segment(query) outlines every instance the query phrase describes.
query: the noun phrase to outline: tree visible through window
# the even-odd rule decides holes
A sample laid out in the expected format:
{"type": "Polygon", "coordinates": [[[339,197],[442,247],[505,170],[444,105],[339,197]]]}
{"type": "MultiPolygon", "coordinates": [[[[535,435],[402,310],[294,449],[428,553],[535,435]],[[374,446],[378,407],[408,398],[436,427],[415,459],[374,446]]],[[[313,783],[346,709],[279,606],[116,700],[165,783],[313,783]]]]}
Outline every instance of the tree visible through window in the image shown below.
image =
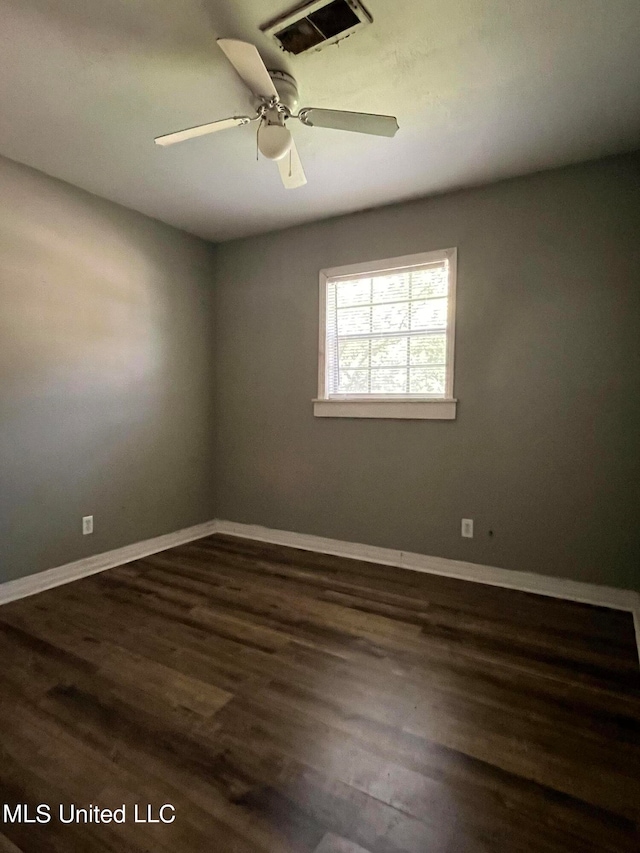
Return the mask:
{"type": "Polygon", "coordinates": [[[452,395],[453,319],[454,285],[451,261],[454,250],[415,257],[416,263],[383,269],[388,262],[373,263],[364,273],[359,266],[357,274],[336,270],[326,271],[324,282],[325,355],[324,372],[324,399],[341,398],[374,398],[446,399],[452,395]]]}

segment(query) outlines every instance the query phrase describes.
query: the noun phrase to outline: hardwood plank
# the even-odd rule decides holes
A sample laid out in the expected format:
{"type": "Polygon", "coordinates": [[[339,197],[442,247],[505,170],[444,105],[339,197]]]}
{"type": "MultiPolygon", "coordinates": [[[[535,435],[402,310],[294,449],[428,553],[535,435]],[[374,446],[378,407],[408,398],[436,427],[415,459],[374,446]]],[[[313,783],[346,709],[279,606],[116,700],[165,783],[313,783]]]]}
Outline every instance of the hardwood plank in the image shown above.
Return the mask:
{"type": "Polygon", "coordinates": [[[551,853],[623,853],[640,851],[640,679],[632,618],[625,613],[224,536],[213,536],[0,608],[0,797],[6,802],[54,802],[175,805],[178,817],[172,825],[1,825],[0,853],[81,852],[219,849],[236,853],[551,853]]]}
{"type": "Polygon", "coordinates": [[[451,803],[457,803],[457,814],[452,818],[483,831],[510,827],[521,834],[526,830],[539,835],[541,823],[548,822],[582,838],[585,844],[594,836],[608,839],[597,849],[617,851],[634,822],[588,805],[575,798],[562,795],[550,787],[537,784],[427,740],[383,730],[351,734],[290,708],[266,707],[264,702],[246,701],[229,704],[221,714],[222,738],[234,737],[249,749],[257,748],[256,743],[271,744],[281,753],[358,790],[423,820],[438,818],[442,823],[452,819],[451,803]]]}
{"type": "Polygon", "coordinates": [[[343,838],[338,837],[332,833],[327,833],[313,853],[370,853],[363,848],[343,838]]]}
{"type": "Polygon", "coordinates": [[[19,847],[18,847],[4,835],[0,833],[0,853],[22,853],[19,847]]]}

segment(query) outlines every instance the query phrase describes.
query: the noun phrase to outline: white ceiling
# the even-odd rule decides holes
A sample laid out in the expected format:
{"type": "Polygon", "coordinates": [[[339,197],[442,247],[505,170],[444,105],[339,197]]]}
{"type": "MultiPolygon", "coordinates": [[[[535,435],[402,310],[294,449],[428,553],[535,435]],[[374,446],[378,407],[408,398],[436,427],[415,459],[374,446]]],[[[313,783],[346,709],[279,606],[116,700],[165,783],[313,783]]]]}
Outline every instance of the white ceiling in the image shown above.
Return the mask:
{"type": "Polygon", "coordinates": [[[629,0],[364,0],[375,22],[340,45],[294,58],[279,52],[259,30],[259,25],[296,4],[294,0],[0,0],[0,153],[203,237],[222,240],[345,212],[640,147],[640,1],[629,0]],[[240,113],[250,108],[248,94],[214,41],[222,35],[255,42],[270,66],[287,69],[297,77],[303,105],[397,114],[401,128],[394,140],[295,125],[293,129],[309,182],[303,189],[284,191],[273,163],[256,161],[254,125],[162,149],[152,143],[156,135],[240,113]]]}

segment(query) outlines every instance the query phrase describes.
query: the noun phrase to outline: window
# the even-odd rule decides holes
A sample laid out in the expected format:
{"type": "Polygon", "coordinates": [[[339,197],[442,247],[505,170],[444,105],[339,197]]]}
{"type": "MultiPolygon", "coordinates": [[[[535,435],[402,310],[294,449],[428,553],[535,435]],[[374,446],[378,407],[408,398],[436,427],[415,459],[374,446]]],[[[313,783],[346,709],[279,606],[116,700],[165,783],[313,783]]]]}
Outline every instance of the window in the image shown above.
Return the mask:
{"type": "Polygon", "coordinates": [[[456,249],[439,251],[320,271],[320,319],[319,392],[314,404],[314,415],[324,417],[425,418],[455,419],[456,402],[453,396],[453,372],[456,270],[456,249]]]}

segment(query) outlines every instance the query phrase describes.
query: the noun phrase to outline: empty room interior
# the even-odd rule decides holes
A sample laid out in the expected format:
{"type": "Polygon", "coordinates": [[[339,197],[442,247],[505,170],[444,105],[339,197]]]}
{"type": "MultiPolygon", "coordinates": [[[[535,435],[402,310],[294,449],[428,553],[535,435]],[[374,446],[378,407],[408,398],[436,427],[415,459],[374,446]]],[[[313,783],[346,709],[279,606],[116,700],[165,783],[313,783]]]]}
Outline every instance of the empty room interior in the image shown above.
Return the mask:
{"type": "Polygon", "coordinates": [[[627,0],[0,0],[0,852],[14,853],[640,853],[640,3],[627,0]]]}

